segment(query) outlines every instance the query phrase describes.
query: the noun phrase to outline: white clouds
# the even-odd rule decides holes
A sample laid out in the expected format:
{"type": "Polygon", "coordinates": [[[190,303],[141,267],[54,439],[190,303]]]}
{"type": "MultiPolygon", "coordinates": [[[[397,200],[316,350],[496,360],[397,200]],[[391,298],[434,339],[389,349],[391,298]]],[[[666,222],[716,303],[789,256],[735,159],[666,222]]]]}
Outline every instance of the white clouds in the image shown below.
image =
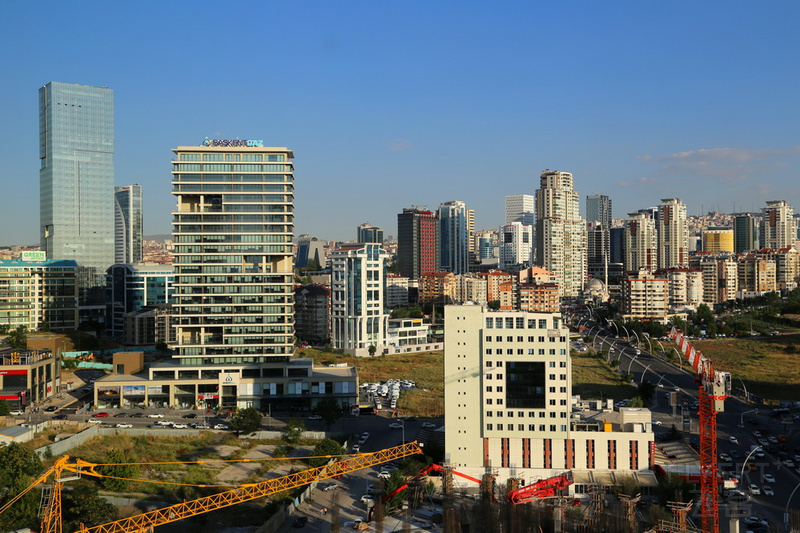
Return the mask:
{"type": "Polygon", "coordinates": [[[645,163],[658,165],[656,174],[663,175],[706,178],[716,178],[721,184],[730,184],[742,182],[757,176],[768,175],[773,169],[785,167],[787,163],[776,159],[800,155],[800,145],[787,148],[778,149],[772,148],[718,148],[679,152],[662,156],[645,155],[634,158],[645,163]]]}

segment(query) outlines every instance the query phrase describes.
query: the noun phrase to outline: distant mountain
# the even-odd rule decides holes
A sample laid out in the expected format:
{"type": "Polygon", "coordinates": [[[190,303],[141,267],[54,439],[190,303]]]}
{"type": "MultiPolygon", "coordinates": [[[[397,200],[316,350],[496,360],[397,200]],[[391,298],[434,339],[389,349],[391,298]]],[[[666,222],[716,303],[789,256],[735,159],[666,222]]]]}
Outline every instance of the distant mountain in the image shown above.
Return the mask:
{"type": "Polygon", "coordinates": [[[157,235],[153,235],[145,236],[142,238],[145,240],[153,240],[161,242],[163,242],[167,240],[171,240],[173,238],[171,234],[161,234],[157,235]]]}

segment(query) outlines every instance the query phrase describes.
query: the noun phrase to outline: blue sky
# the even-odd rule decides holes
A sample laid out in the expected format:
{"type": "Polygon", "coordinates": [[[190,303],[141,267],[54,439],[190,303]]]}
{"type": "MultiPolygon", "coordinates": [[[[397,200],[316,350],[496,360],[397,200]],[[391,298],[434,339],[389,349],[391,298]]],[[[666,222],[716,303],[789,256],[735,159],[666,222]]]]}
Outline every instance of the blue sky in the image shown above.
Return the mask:
{"type": "Polygon", "coordinates": [[[113,87],[116,96],[116,185],[142,184],[145,204],[145,234],[169,233],[173,200],[170,183],[171,147],[198,144],[205,138],[254,138],[295,150],[296,234],[309,233],[325,239],[354,239],[356,225],[368,221],[396,235],[396,215],[404,207],[462,200],[475,209],[477,230],[502,224],[505,194],[534,194],[542,169],[572,171],[581,197],[598,192],[612,196],[615,218],[673,196],[685,200],[691,215],[710,210],[758,210],[767,200],[784,199],[800,211],[799,83],[800,3],[793,1],[749,2],[567,2],[376,1],[196,2],[5,2],[0,10],[0,101],[4,102],[0,131],[0,177],[4,199],[0,213],[0,245],[38,243],[38,88],[49,81],[113,87]]]}

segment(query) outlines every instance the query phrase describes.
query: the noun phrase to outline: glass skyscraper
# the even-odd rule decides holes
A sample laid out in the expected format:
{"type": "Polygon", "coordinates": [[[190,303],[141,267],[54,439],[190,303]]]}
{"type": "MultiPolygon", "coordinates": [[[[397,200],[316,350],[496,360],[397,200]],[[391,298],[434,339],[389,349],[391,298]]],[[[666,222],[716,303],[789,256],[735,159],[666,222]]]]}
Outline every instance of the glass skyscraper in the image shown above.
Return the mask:
{"type": "Polygon", "coordinates": [[[143,255],[143,217],[142,194],[141,186],[137,184],[115,188],[115,257],[116,263],[137,263],[142,261],[143,255]]]}
{"type": "Polygon", "coordinates": [[[177,209],[173,214],[175,290],[174,305],[177,328],[176,358],[181,366],[228,365],[252,366],[244,373],[258,375],[258,364],[278,361],[293,356],[293,178],[292,152],[286,148],[260,147],[258,141],[221,140],[207,142],[201,146],[184,146],[174,149],[177,158],[173,161],[173,194],[177,199],[177,209]]]}
{"type": "Polygon", "coordinates": [[[114,115],[113,92],[110,88],[51,82],[39,89],[40,147],[40,238],[48,259],[77,261],[80,267],[78,280],[82,305],[104,304],[105,272],[114,262],[114,115]]]}

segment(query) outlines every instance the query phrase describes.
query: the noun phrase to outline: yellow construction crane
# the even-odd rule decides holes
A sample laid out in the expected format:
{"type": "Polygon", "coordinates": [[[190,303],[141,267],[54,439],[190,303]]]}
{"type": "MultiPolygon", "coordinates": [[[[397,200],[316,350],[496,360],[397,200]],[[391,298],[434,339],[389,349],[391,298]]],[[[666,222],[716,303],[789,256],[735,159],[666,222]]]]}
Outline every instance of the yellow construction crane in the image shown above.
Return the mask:
{"type": "MultiPolygon", "coordinates": [[[[405,444],[375,452],[347,456],[331,464],[306,470],[258,483],[241,485],[232,490],[178,504],[92,527],[81,527],[79,533],[150,533],[154,527],[225,507],[267,496],[285,490],[305,485],[315,481],[331,478],[396,459],[422,453],[420,446],[415,442],[405,444]]],[[[46,495],[41,529],[41,533],[61,533],[61,488],[64,482],[75,479],[83,475],[104,477],[94,469],[101,465],[80,460],[70,463],[68,456],[63,456],[30,486],[0,509],[0,514],[35,486],[46,481],[52,473],[54,480],[52,488],[46,495]],[[74,474],[64,478],[64,472],[74,474]]]]}

